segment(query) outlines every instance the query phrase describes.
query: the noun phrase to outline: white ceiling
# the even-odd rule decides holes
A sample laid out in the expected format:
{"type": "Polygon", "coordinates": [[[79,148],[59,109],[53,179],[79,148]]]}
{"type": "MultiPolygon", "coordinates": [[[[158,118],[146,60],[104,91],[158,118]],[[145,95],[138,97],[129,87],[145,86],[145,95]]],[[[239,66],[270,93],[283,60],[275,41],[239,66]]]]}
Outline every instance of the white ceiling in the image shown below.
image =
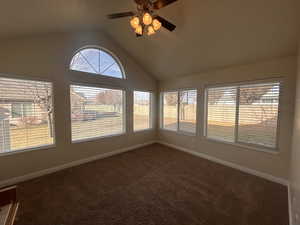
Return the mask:
{"type": "Polygon", "coordinates": [[[101,29],[106,33],[150,73],[158,79],[165,79],[169,77],[181,76],[219,67],[253,62],[270,58],[296,54],[297,44],[298,39],[297,34],[298,26],[296,0],[191,0],[181,0],[159,11],[160,15],[168,19],[177,25],[177,29],[171,33],[163,29],[157,34],[150,37],[136,38],[129,26],[128,18],[115,20],[107,20],[105,14],[131,10],[135,8],[132,0],[70,0],[66,1],[58,0],[28,0],[24,1],[16,0],[7,0],[1,3],[0,12],[0,37],[7,37],[29,35],[42,33],[72,31],[96,30],[101,29]]]}

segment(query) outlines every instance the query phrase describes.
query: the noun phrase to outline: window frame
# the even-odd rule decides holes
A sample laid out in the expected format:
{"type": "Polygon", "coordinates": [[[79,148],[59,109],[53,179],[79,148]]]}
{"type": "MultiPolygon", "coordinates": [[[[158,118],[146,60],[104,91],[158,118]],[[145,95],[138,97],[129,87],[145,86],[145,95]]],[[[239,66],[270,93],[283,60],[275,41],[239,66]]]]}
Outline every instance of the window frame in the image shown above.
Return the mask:
{"type": "Polygon", "coordinates": [[[173,89],[162,91],[160,93],[160,122],[159,120],[160,125],[161,126],[159,126],[161,130],[173,132],[184,135],[189,136],[198,136],[198,120],[199,116],[198,109],[199,102],[198,98],[199,98],[198,92],[199,94],[198,88],[183,88],[181,89],[177,89],[171,90],[173,89]],[[179,127],[180,117],[179,119],[180,111],[180,92],[184,92],[182,91],[196,91],[197,100],[196,101],[196,120],[195,127],[196,125],[195,133],[191,132],[184,131],[179,129],[180,125],[179,127]],[[173,92],[177,92],[177,126],[176,130],[172,130],[164,128],[164,122],[163,124],[164,118],[164,93],[170,93],[173,92]]]}
{"type": "Polygon", "coordinates": [[[205,103],[204,112],[204,119],[203,134],[206,140],[215,142],[228,144],[249,149],[273,154],[279,154],[281,149],[279,147],[280,132],[281,110],[282,95],[283,85],[284,81],[282,77],[274,78],[260,80],[248,81],[232,83],[228,83],[209,85],[205,85],[204,96],[204,105],[205,103]],[[238,126],[239,118],[239,107],[240,103],[239,101],[240,91],[240,87],[250,85],[254,85],[267,84],[270,83],[279,83],[280,91],[279,90],[278,107],[277,121],[276,130],[276,139],[274,148],[257,144],[247,143],[242,142],[238,140],[238,134],[239,124],[238,126]],[[235,121],[234,141],[233,142],[212,138],[207,136],[208,118],[208,88],[217,88],[219,87],[235,87],[237,90],[236,98],[235,121]]]}
{"type": "Polygon", "coordinates": [[[0,73],[0,77],[4,78],[13,79],[33,81],[42,82],[47,82],[51,84],[51,89],[53,97],[52,100],[52,104],[53,112],[52,116],[53,122],[52,127],[53,125],[53,143],[51,144],[41,145],[33,147],[27,148],[22,148],[17,150],[6,152],[0,152],[0,157],[3,156],[7,156],[17,154],[34,151],[43,150],[53,150],[56,146],[56,127],[55,110],[56,112],[55,102],[54,97],[55,99],[55,86],[53,81],[52,80],[39,77],[35,77],[29,76],[11,74],[9,75],[0,73]]]}
{"type": "Polygon", "coordinates": [[[121,80],[126,80],[127,78],[124,67],[119,58],[116,54],[104,47],[95,45],[86,45],[88,46],[84,46],[78,49],[72,54],[71,59],[68,65],[68,70],[74,72],[84,73],[95,76],[99,76],[103,78],[109,78],[121,80]],[[72,61],[77,54],[86,49],[96,49],[100,51],[102,51],[110,55],[115,61],[118,65],[121,71],[122,75],[122,77],[117,77],[105,75],[98,73],[94,73],[83,71],[75,70],[71,69],[72,63],[72,61]]]}
{"type": "Polygon", "coordinates": [[[70,136],[71,144],[94,141],[112,137],[121,136],[126,134],[127,132],[127,128],[126,117],[127,113],[126,108],[127,103],[126,98],[127,91],[126,88],[101,84],[95,83],[95,84],[80,82],[71,82],[73,81],[69,82],[68,88],[69,102],[70,102],[69,107],[70,111],[69,115],[70,123],[70,136]],[[123,122],[122,125],[123,127],[122,132],[114,134],[101,136],[86,138],[75,140],[72,139],[72,121],[71,106],[72,108],[70,94],[72,84],[73,85],[82,86],[94,88],[102,88],[107,89],[118,90],[122,91],[122,109],[123,113],[122,118],[123,122]]]}
{"type": "Polygon", "coordinates": [[[133,98],[132,104],[133,108],[132,115],[132,129],[134,133],[136,133],[146,131],[153,130],[154,128],[154,118],[153,120],[154,114],[154,109],[153,111],[154,105],[154,95],[153,91],[137,89],[134,89],[132,92],[132,100],[133,98]],[[136,130],[134,128],[134,92],[145,92],[150,94],[150,97],[149,102],[150,100],[149,107],[149,128],[144,129],[140,129],[136,130]]]}

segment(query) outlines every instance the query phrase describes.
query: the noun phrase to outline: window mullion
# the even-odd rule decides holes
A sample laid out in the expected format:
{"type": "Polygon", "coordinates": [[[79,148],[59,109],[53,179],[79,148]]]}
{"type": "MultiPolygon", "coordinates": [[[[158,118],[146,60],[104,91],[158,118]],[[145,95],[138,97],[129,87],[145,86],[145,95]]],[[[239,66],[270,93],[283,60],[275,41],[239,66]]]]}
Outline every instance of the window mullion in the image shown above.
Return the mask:
{"type": "Polygon", "coordinates": [[[164,91],[160,96],[160,111],[161,109],[160,116],[160,127],[163,128],[164,128],[164,94],[165,96],[164,91]]]}
{"type": "Polygon", "coordinates": [[[233,142],[237,143],[238,141],[238,132],[239,120],[239,116],[240,100],[240,89],[238,86],[236,89],[236,108],[235,123],[235,127],[234,138],[235,136],[234,140],[236,140],[233,142]]]}
{"type": "Polygon", "coordinates": [[[179,115],[180,105],[180,91],[178,91],[177,94],[177,131],[179,131],[179,117],[180,113],[179,115]]]}

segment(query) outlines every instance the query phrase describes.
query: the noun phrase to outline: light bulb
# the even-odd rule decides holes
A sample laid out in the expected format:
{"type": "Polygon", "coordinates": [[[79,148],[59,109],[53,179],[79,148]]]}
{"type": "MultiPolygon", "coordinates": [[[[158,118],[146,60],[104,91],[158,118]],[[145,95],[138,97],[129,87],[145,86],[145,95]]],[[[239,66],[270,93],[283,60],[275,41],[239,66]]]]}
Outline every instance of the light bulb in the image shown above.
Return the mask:
{"type": "Polygon", "coordinates": [[[136,29],[135,28],[135,33],[139,34],[140,35],[144,34],[143,33],[143,30],[141,25],[138,25],[136,29]]]}
{"type": "Polygon", "coordinates": [[[147,33],[149,36],[155,34],[155,30],[154,30],[153,26],[148,26],[148,33],[147,33]]]}
{"type": "Polygon", "coordinates": [[[161,21],[160,23],[157,19],[154,19],[152,23],[152,25],[154,29],[155,31],[156,29],[156,31],[160,29],[162,24],[161,25],[161,21]]]}
{"type": "Polygon", "coordinates": [[[139,26],[140,22],[138,17],[134,16],[136,17],[134,17],[130,20],[130,24],[133,29],[135,29],[139,26]]]}
{"type": "Polygon", "coordinates": [[[152,17],[149,13],[145,13],[143,16],[143,23],[146,25],[150,25],[152,22],[152,17]]]}

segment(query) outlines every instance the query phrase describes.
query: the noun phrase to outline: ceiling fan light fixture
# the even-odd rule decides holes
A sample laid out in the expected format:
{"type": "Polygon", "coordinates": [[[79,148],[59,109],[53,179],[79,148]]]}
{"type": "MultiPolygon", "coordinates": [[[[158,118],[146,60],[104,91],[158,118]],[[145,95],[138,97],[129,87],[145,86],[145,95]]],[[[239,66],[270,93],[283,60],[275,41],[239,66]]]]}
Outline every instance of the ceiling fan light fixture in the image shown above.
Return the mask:
{"type": "Polygon", "coordinates": [[[155,31],[156,31],[160,29],[162,25],[161,22],[160,22],[156,19],[154,19],[152,23],[152,25],[155,31]]]}
{"type": "Polygon", "coordinates": [[[141,25],[138,25],[136,29],[135,28],[135,33],[141,35],[143,34],[143,29],[141,25]]]}
{"type": "Polygon", "coordinates": [[[148,33],[147,31],[148,36],[155,34],[155,30],[154,30],[153,26],[148,26],[148,33]]]}
{"type": "Polygon", "coordinates": [[[140,21],[138,17],[137,16],[133,17],[130,21],[130,24],[133,29],[137,29],[140,24],[140,21]]]}
{"type": "Polygon", "coordinates": [[[150,25],[152,22],[152,17],[147,11],[143,16],[143,23],[146,25],[150,25]]]}

